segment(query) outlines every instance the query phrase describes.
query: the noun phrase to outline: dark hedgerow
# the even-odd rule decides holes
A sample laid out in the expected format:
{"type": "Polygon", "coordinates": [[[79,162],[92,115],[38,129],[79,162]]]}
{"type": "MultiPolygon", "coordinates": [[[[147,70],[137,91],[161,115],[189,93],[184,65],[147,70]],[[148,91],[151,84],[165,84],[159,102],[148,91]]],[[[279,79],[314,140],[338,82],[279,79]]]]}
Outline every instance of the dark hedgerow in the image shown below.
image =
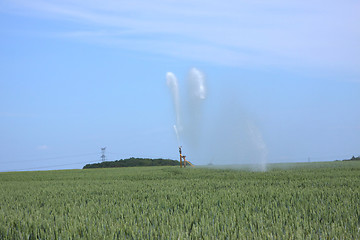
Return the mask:
{"type": "Polygon", "coordinates": [[[133,158],[132,156],[132,158],[113,161],[105,161],[100,163],[88,164],[83,167],[83,169],[92,168],[105,168],[124,167],[129,167],[150,166],[179,166],[179,161],[175,160],[167,159],[163,159],[137,158],[133,158]]]}

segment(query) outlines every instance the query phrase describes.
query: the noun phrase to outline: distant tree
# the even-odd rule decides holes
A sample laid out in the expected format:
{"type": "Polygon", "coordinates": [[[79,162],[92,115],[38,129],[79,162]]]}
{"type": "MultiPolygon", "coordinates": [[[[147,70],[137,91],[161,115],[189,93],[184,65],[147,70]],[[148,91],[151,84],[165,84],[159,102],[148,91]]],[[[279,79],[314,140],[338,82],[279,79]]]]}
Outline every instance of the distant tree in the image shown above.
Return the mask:
{"type": "Polygon", "coordinates": [[[175,160],[167,159],[158,159],[140,158],[136,158],[132,157],[128,159],[124,159],[113,161],[107,161],[99,163],[90,164],[86,164],[83,168],[83,169],[92,168],[105,168],[122,167],[126,167],[147,166],[175,166],[179,165],[179,161],[175,160]]]}
{"type": "Polygon", "coordinates": [[[342,160],[345,161],[360,161],[360,156],[354,157],[356,156],[353,156],[349,159],[342,160]]]}

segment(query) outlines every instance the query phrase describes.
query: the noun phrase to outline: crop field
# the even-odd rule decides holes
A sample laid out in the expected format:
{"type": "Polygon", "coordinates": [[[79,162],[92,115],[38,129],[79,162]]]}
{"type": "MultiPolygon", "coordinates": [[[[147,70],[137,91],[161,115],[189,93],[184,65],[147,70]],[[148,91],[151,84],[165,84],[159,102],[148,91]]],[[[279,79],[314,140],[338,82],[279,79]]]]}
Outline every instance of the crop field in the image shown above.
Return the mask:
{"type": "Polygon", "coordinates": [[[283,168],[282,164],[270,166],[268,172],[254,172],[242,170],[216,169],[209,168],[149,167],[49,171],[0,173],[0,239],[193,239],[360,239],[360,162],[343,162],[311,163],[294,164],[291,168],[283,168]]]}

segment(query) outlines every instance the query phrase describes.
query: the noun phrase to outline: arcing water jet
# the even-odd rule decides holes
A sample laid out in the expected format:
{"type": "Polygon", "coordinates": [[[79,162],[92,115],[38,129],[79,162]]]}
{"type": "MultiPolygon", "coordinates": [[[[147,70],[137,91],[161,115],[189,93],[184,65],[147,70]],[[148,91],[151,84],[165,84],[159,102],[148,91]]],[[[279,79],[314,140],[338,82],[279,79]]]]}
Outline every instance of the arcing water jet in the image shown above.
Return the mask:
{"type": "Polygon", "coordinates": [[[207,93],[205,78],[204,74],[196,68],[192,68],[189,72],[187,82],[187,108],[185,112],[186,114],[184,124],[185,129],[184,134],[185,139],[189,144],[190,148],[197,149],[200,145],[201,131],[203,127],[203,113],[204,103],[206,99],[207,93]]]}
{"type": "Polygon", "coordinates": [[[180,113],[179,96],[178,83],[177,79],[173,73],[169,72],[166,75],[167,80],[167,84],[171,91],[173,98],[174,107],[176,116],[176,124],[179,128],[180,122],[180,113]]]}
{"type": "Polygon", "coordinates": [[[181,126],[180,115],[180,108],[179,95],[178,82],[176,76],[171,72],[167,72],[166,75],[167,84],[171,91],[175,113],[176,118],[176,122],[174,126],[174,130],[177,137],[178,144],[180,145],[180,132],[182,128],[181,126]]]}

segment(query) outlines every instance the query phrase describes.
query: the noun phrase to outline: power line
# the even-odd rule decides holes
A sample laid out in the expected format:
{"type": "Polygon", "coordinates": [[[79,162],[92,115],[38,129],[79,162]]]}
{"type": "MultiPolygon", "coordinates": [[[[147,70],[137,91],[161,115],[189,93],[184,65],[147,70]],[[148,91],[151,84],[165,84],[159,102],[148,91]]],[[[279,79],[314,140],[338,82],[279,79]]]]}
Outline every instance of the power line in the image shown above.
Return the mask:
{"type": "MultiPolygon", "coordinates": [[[[62,159],[78,157],[91,156],[99,154],[97,153],[84,153],[86,154],[82,154],[68,155],[55,157],[45,158],[32,159],[16,161],[1,162],[1,164],[19,163],[32,162],[36,162],[48,160],[62,159]]],[[[43,166],[37,167],[25,168],[13,170],[6,170],[6,172],[19,171],[42,169],[58,167],[69,166],[78,164],[82,164],[95,163],[99,160],[95,160],[93,161],[80,162],[72,163],[60,164],[43,166]]],[[[106,157],[105,153],[106,147],[102,148],[101,149],[101,162],[106,161],[106,157]]],[[[108,160],[111,161],[115,161],[115,159],[113,160],[108,160]]]]}
{"type": "MultiPolygon", "coordinates": [[[[55,165],[38,167],[34,167],[21,169],[13,170],[8,170],[5,172],[13,172],[20,171],[33,170],[49,168],[60,167],[74,165],[78,164],[82,164],[97,163],[98,161],[99,160],[95,160],[93,161],[79,162],[75,163],[71,163],[55,165]]],[[[112,161],[116,161],[114,160],[109,160],[112,161]]]]}
{"type": "Polygon", "coordinates": [[[39,161],[50,160],[61,159],[70,158],[79,157],[95,155],[99,154],[97,153],[87,153],[85,154],[69,155],[55,157],[45,158],[32,159],[16,161],[1,162],[2,164],[11,163],[18,163],[31,162],[39,161]]]}
{"type": "Polygon", "coordinates": [[[308,160],[308,158],[313,159],[327,159],[330,161],[331,159],[336,160],[345,159],[352,156],[356,156],[360,154],[352,153],[351,154],[327,155],[318,156],[314,155],[303,156],[299,157],[295,156],[275,157],[271,157],[271,159],[276,160],[274,159],[285,160],[308,160]]]}

